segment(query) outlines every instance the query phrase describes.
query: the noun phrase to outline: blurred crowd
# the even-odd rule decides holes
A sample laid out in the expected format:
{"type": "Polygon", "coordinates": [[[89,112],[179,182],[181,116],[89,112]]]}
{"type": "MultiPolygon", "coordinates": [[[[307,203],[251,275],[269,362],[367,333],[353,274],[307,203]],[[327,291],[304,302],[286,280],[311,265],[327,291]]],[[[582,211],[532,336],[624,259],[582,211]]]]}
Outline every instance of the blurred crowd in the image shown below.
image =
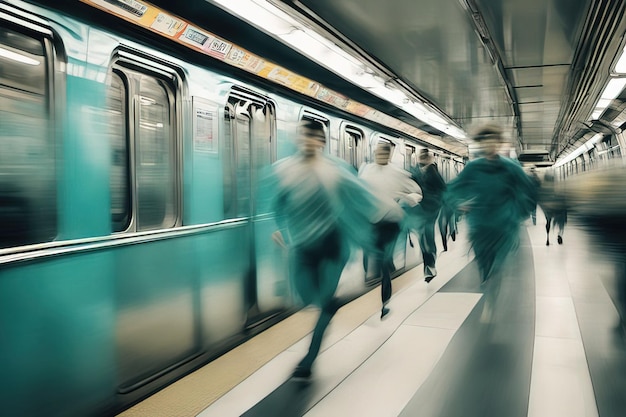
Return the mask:
{"type": "MultiPolygon", "coordinates": [[[[529,219],[536,225],[538,205],[545,216],[546,245],[550,245],[550,236],[556,234],[557,244],[564,244],[568,213],[574,200],[580,208],[592,206],[581,194],[579,189],[565,187],[561,181],[555,181],[554,171],[524,167],[517,161],[501,154],[505,140],[502,130],[496,125],[483,126],[475,132],[473,157],[453,180],[447,184],[440,174],[432,153],[427,149],[419,151],[417,164],[408,171],[390,162],[394,144],[383,140],[374,144],[373,161],[363,164],[358,171],[342,160],[323,151],[327,136],[324,124],[314,120],[302,121],[298,129],[298,152],[276,163],[271,177],[278,228],[273,236],[274,242],[289,249],[291,280],[304,305],[318,305],[320,312],[308,352],[292,374],[299,379],[309,377],[326,329],[340,305],[335,296],[341,274],[354,248],[362,249],[364,254],[363,269],[375,268],[374,274],[381,278],[381,320],[391,312],[393,257],[395,243],[407,235],[411,246],[419,245],[423,261],[424,282],[429,283],[437,276],[435,228],[438,224],[444,252],[448,247],[448,238],[455,239],[459,219],[463,218],[467,227],[467,234],[478,268],[485,298],[481,319],[489,321],[498,295],[505,265],[519,246],[521,225],[529,219]],[[411,234],[418,236],[417,243],[410,238],[411,234]]],[[[601,217],[592,209],[587,212],[587,218],[601,234],[613,223],[610,216],[601,217]]],[[[625,235],[621,232],[616,244],[623,253],[625,235]]]]}

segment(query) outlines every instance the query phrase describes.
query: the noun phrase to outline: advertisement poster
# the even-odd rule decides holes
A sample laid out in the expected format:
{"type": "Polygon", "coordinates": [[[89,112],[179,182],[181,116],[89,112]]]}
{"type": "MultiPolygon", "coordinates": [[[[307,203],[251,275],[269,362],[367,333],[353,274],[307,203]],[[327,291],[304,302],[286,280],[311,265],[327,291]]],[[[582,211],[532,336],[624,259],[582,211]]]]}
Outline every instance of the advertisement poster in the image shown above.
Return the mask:
{"type": "Polygon", "coordinates": [[[194,118],[193,135],[194,151],[197,152],[217,154],[219,150],[218,145],[218,107],[210,102],[193,97],[193,112],[194,118]]]}

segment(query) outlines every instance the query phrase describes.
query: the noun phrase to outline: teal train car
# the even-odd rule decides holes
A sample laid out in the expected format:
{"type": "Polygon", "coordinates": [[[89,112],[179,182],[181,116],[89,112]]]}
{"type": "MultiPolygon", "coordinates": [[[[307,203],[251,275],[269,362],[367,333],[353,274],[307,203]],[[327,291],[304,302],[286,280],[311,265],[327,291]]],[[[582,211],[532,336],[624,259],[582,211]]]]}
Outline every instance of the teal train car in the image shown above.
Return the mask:
{"type": "MultiPolygon", "coordinates": [[[[269,238],[276,227],[261,180],[273,162],[294,152],[293,138],[299,121],[306,118],[320,119],[327,128],[329,151],[356,167],[370,159],[372,143],[386,139],[395,145],[394,162],[408,167],[416,150],[429,144],[355,116],[219,64],[199,54],[179,52],[121,19],[114,28],[101,22],[104,12],[89,13],[85,4],[67,1],[51,4],[13,0],[0,2],[0,364],[3,386],[0,392],[0,414],[10,416],[72,416],[113,415],[237,345],[299,308],[289,283],[285,253],[269,238]]],[[[420,263],[420,253],[403,239],[397,247],[396,268],[399,273],[420,263]]],[[[363,283],[377,278],[366,276],[357,262],[344,279],[363,283]]],[[[459,161],[435,148],[445,170],[453,172],[459,161]]]]}

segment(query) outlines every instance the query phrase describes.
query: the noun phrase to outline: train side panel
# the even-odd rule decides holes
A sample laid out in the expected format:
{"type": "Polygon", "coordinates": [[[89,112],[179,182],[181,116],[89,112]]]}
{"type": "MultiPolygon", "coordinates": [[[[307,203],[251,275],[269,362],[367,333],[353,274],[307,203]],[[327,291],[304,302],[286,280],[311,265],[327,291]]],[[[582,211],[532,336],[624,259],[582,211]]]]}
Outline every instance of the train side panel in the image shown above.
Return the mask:
{"type": "MultiPolygon", "coordinates": [[[[20,9],[2,6],[29,23],[15,29],[16,22],[0,20],[0,28],[22,31],[30,42],[32,21],[51,33],[40,36],[58,50],[48,74],[52,79],[50,113],[38,119],[15,116],[12,109],[0,108],[9,135],[2,139],[15,144],[14,157],[39,162],[28,166],[41,180],[14,181],[25,189],[16,191],[0,182],[0,194],[13,196],[28,192],[37,196],[30,204],[51,210],[44,215],[23,216],[31,230],[45,230],[47,234],[19,242],[7,241],[0,250],[0,321],[2,332],[0,356],[7,381],[16,381],[0,393],[0,405],[10,415],[84,416],[110,414],[174,380],[193,367],[243,340],[247,331],[298,306],[288,279],[287,253],[270,239],[276,228],[270,204],[272,193],[267,184],[272,162],[295,153],[298,122],[306,115],[324,119],[329,129],[328,150],[357,169],[363,163],[372,161],[373,142],[382,136],[395,142],[397,149],[393,163],[406,166],[405,139],[292,99],[188,62],[114,33],[37,6],[15,1],[20,9]],[[33,159],[35,146],[52,151],[33,159]],[[49,230],[38,226],[55,218],[49,230]],[[52,145],[43,146],[41,138],[50,137],[52,145]],[[33,120],[30,131],[24,128],[24,120],[33,120]]],[[[341,278],[340,291],[353,291],[364,286],[363,252],[356,249],[341,278]]],[[[398,242],[394,259],[398,273],[417,264],[420,252],[403,237],[398,242]]],[[[16,208],[23,200],[14,198],[16,208]]]]}

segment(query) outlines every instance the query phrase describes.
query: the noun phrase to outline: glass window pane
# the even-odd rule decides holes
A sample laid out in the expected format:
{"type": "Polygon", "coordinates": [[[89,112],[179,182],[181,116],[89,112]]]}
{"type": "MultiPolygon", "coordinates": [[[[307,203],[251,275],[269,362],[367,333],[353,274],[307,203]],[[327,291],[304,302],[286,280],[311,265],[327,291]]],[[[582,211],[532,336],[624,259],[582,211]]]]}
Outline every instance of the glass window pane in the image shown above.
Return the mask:
{"type": "Polygon", "coordinates": [[[252,177],[254,181],[252,188],[254,200],[254,214],[269,213],[271,210],[271,197],[263,188],[264,185],[263,180],[272,162],[274,162],[273,141],[272,137],[273,135],[274,113],[271,105],[267,104],[263,105],[257,104],[251,107],[253,115],[253,138],[255,158],[252,177]]]}
{"type": "Polygon", "coordinates": [[[147,230],[174,226],[176,221],[175,166],[174,152],[175,148],[175,142],[172,130],[169,98],[165,86],[159,81],[151,77],[142,75],[139,82],[138,123],[135,142],[136,152],[137,221],[137,230],[147,230]]]}
{"type": "Polygon", "coordinates": [[[56,201],[55,147],[49,118],[48,105],[50,101],[43,40],[31,37],[7,28],[0,27],[0,127],[0,220],[0,248],[50,241],[55,238],[57,230],[56,201]]]}
{"type": "Polygon", "coordinates": [[[30,37],[7,28],[0,27],[0,82],[3,86],[42,96],[47,94],[45,55],[45,51],[43,40],[30,37]]]}
{"type": "Polygon", "coordinates": [[[223,169],[223,185],[224,218],[230,218],[235,217],[236,213],[234,201],[235,190],[234,153],[233,145],[235,125],[234,120],[234,108],[231,102],[225,108],[223,136],[221,151],[221,157],[223,169]]]}
{"type": "Polygon", "coordinates": [[[366,157],[364,145],[365,145],[365,141],[363,139],[362,135],[358,134],[355,141],[356,153],[355,168],[358,169],[365,161],[366,157]]]}
{"type": "Polygon", "coordinates": [[[250,116],[248,112],[244,111],[245,106],[236,107],[236,112],[237,116],[236,121],[236,163],[237,211],[237,216],[246,216],[250,215],[250,194],[251,190],[250,183],[251,179],[250,164],[251,158],[250,149],[251,135],[250,116]]]}
{"type": "Polygon", "coordinates": [[[118,232],[126,230],[130,224],[131,210],[129,164],[129,156],[127,130],[127,124],[128,116],[126,107],[127,97],[126,88],[119,74],[113,73],[111,79],[111,84],[108,90],[107,105],[109,134],[111,149],[111,166],[110,179],[112,232],[118,232]]]}

